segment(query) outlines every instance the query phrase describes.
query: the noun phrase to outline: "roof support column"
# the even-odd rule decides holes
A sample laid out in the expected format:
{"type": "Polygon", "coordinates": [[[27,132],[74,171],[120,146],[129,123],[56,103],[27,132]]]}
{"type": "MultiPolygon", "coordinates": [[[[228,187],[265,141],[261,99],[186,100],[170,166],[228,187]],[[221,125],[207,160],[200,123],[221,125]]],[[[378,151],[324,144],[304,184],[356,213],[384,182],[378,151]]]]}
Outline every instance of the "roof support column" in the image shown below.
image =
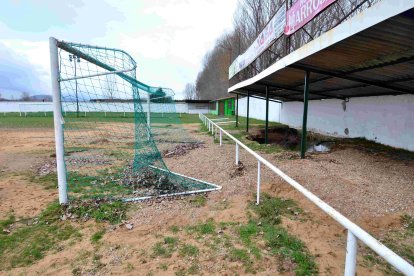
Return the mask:
{"type": "Polygon", "coordinates": [[[265,125],[265,144],[268,144],[268,123],[269,107],[269,99],[268,86],[266,86],[266,108],[265,125]]]}
{"type": "Polygon", "coordinates": [[[304,96],[303,115],[302,131],[301,142],[301,159],[305,158],[306,149],[307,145],[306,146],[307,138],[307,125],[308,105],[309,85],[310,72],[306,71],[305,75],[304,84],[304,96]]]}
{"type": "Polygon", "coordinates": [[[240,95],[236,94],[236,127],[238,127],[238,112],[239,106],[238,99],[239,101],[239,96],[240,95]]]}
{"type": "Polygon", "coordinates": [[[247,95],[247,111],[246,126],[246,132],[249,132],[249,103],[250,97],[250,93],[248,90],[247,95]]]}

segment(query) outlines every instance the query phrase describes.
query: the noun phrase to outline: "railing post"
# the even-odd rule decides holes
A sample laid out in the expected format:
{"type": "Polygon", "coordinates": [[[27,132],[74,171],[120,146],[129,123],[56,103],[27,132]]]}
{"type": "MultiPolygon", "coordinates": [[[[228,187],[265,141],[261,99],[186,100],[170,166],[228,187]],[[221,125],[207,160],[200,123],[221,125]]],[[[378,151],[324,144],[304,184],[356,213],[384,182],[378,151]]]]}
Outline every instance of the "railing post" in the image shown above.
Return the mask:
{"type": "Polygon", "coordinates": [[[261,173],[261,163],[258,159],[258,163],[257,178],[257,196],[256,205],[259,205],[260,201],[260,187],[261,175],[260,177],[261,173]]]}
{"type": "Polygon", "coordinates": [[[236,160],[235,164],[238,165],[239,163],[239,146],[237,142],[236,143],[236,160]]]}
{"type": "Polygon", "coordinates": [[[347,238],[346,259],[345,264],[345,268],[344,275],[347,276],[354,276],[356,272],[357,251],[357,239],[353,233],[349,230],[348,229],[347,238]]]}
{"type": "Polygon", "coordinates": [[[222,146],[222,133],[221,128],[219,132],[220,132],[220,136],[219,134],[220,138],[220,146],[222,146]]]}
{"type": "Polygon", "coordinates": [[[307,139],[307,125],[308,105],[309,86],[309,82],[310,72],[308,71],[305,72],[304,88],[304,92],[303,117],[302,127],[301,146],[301,159],[305,158],[307,139]]]}

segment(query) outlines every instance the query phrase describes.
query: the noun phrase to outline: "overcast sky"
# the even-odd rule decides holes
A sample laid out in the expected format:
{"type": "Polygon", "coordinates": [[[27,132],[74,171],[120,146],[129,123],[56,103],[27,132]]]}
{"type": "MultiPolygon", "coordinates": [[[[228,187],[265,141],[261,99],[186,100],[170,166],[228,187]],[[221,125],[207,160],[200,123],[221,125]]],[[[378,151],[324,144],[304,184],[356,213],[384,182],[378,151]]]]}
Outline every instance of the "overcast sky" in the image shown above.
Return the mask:
{"type": "Polygon", "coordinates": [[[52,36],[65,41],[86,43],[122,49],[131,54],[138,64],[137,79],[151,85],[173,88],[179,98],[186,82],[194,82],[201,65],[202,58],[207,51],[212,48],[215,41],[222,32],[231,28],[233,14],[237,0],[70,0],[2,0],[2,6],[0,10],[0,93],[8,97],[13,93],[19,97],[22,90],[33,94],[50,94],[50,79],[48,38],[52,36]]]}

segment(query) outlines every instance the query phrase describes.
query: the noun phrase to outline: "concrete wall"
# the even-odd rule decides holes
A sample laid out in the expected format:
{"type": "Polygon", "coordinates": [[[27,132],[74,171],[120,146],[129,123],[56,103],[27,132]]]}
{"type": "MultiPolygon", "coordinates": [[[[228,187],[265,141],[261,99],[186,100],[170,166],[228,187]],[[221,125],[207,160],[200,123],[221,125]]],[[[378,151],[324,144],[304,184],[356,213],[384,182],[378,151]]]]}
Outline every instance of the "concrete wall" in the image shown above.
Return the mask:
{"type": "MultiPolygon", "coordinates": [[[[265,120],[265,115],[266,117],[265,110],[266,110],[265,101],[260,99],[254,98],[250,98],[250,106],[249,117],[257,119],[265,120]]],[[[280,107],[281,107],[280,103],[272,102],[269,101],[269,121],[280,122],[280,115],[281,110],[280,107]]],[[[239,100],[239,107],[238,111],[240,116],[242,116],[246,117],[247,115],[247,97],[244,98],[240,99],[239,100]]]]}
{"type": "MultiPolygon", "coordinates": [[[[195,114],[202,113],[209,113],[209,104],[176,102],[175,104],[163,104],[151,103],[151,112],[171,112],[195,114]]],[[[52,102],[45,103],[39,102],[0,102],[0,113],[6,112],[36,112],[53,111],[52,102]]],[[[133,103],[102,103],[84,102],[80,102],[79,107],[81,112],[130,112],[134,112],[134,107],[133,103]]],[[[63,103],[64,111],[76,112],[76,102],[63,103]]],[[[142,102],[143,111],[147,113],[147,104],[142,102]]]]}
{"type": "MultiPolygon", "coordinates": [[[[402,95],[398,96],[387,96],[356,98],[352,98],[346,103],[340,100],[309,101],[308,128],[313,131],[338,137],[361,137],[387,145],[414,151],[414,95],[402,95]]],[[[269,116],[270,120],[283,123],[296,128],[301,128],[302,120],[303,104],[299,102],[288,102],[281,105],[274,103],[270,103],[270,112],[269,116]],[[280,117],[276,114],[280,110],[280,117]]],[[[265,113],[265,100],[251,99],[250,112],[252,118],[264,119],[265,113]]],[[[239,100],[239,115],[245,116],[247,98],[239,100]]]]}

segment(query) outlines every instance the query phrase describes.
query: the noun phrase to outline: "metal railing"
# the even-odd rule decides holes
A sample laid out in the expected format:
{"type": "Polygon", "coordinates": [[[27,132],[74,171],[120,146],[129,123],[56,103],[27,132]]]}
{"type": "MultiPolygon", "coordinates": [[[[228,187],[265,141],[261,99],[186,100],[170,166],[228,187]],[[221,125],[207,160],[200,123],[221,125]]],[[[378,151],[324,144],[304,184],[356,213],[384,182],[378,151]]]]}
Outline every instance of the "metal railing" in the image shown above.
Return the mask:
{"type": "MultiPolygon", "coordinates": [[[[240,82],[253,77],[261,72],[279,60],[320,36],[324,33],[332,29],[349,19],[383,0],[337,0],[331,5],[291,35],[283,35],[273,41],[266,50],[262,53],[251,63],[245,68],[233,76],[229,81],[229,85],[230,87],[240,82]]],[[[280,4],[280,7],[286,6],[285,7],[287,11],[297,0],[286,0],[280,4]]]]}
{"type": "Polygon", "coordinates": [[[345,228],[347,229],[347,236],[346,255],[344,275],[348,276],[355,275],[357,259],[357,242],[359,240],[383,258],[400,272],[406,275],[414,275],[414,266],[399,256],[357,225],[344,216],[301,185],[254,151],[252,150],[230,134],[208,118],[204,114],[199,114],[199,118],[213,135],[219,131],[219,136],[220,146],[223,146],[223,133],[236,143],[235,153],[235,161],[237,165],[239,161],[239,148],[241,147],[258,160],[257,181],[257,195],[256,204],[260,204],[260,176],[261,164],[263,164],[302,194],[345,228]]]}

